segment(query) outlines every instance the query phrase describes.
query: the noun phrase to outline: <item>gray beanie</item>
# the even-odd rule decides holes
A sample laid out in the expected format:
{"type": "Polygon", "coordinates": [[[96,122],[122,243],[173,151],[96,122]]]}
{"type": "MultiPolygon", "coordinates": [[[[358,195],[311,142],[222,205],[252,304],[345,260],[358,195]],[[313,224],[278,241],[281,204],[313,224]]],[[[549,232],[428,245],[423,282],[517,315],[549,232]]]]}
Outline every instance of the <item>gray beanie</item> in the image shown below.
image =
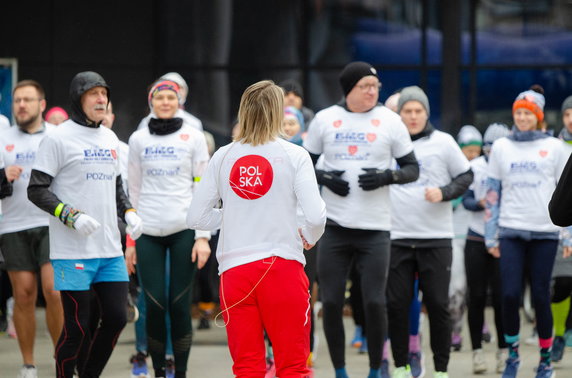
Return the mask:
{"type": "Polygon", "coordinates": [[[494,141],[500,138],[510,135],[510,131],[508,127],[504,124],[500,123],[491,123],[487,128],[484,134],[483,140],[485,145],[492,145],[494,141]]]}
{"type": "Polygon", "coordinates": [[[568,109],[572,108],[572,96],[569,96],[563,101],[561,110],[563,114],[567,109],[568,109]]]}
{"type": "Polygon", "coordinates": [[[411,86],[403,88],[401,92],[398,102],[397,113],[400,113],[402,108],[404,104],[410,101],[417,101],[423,105],[426,111],[428,116],[430,115],[430,110],[428,98],[427,96],[421,88],[417,86],[411,86]]]}

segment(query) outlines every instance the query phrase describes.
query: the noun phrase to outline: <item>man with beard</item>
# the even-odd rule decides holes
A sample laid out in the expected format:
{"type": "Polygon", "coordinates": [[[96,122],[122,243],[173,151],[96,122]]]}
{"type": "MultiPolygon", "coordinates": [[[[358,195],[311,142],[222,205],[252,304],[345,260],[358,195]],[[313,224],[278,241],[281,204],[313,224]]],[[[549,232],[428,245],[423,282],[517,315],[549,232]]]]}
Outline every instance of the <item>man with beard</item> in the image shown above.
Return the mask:
{"type": "Polygon", "coordinates": [[[118,160],[119,139],[111,130],[101,126],[109,101],[109,88],[104,79],[96,72],[79,72],[73,79],[70,86],[70,94],[72,106],[71,119],[58,126],[40,144],[28,187],[28,196],[33,203],[53,216],[49,217],[50,235],[50,256],[55,274],[55,289],[60,290],[64,312],[64,329],[56,347],[56,377],[72,378],[76,367],[78,352],[85,341],[92,309],[90,288],[93,288],[98,304],[101,320],[88,349],[89,353],[83,366],[78,366],[80,377],[99,377],[111,354],[119,335],[126,323],[126,313],[128,278],[121,245],[117,219],[118,215],[126,221],[133,240],[141,234],[142,222],[130,204],[123,189],[118,160]]]}
{"type": "Polygon", "coordinates": [[[37,296],[38,280],[42,281],[41,286],[46,303],[46,321],[54,346],[60,336],[63,323],[63,315],[59,292],[54,290],[54,273],[49,258],[48,216],[28,200],[26,193],[32,168],[40,142],[53,129],[53,125],[45,123],[41,116],[46,106],[44,89],[34,80],[25,80],[18,83],[13,92],[13,112],[16,122],[15,126],[5,130],[0,135],[0,153],[5,166],[0,173],[2,180],[2,198],[3,218],[0,224],[0,247],[5,259],[5,265],[13,288],[14,306],[13,318],[23,362],[23,367],[18,377],[36,377],[36,371],[33,352],[36,328],[35,309],[37,296]]]}

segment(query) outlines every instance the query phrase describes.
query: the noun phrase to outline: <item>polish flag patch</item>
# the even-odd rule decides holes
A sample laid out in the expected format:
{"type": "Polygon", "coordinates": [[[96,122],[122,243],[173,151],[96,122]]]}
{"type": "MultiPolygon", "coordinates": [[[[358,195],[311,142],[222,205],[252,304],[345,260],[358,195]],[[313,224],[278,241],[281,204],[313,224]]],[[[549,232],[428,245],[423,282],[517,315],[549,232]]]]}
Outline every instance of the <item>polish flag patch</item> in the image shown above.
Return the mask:
{"type": "Polygon", "coordinates": [[[75,265],[75,269],[78,270],[84,270],[84,264],[82,263],[76,263],[75,265]]]}

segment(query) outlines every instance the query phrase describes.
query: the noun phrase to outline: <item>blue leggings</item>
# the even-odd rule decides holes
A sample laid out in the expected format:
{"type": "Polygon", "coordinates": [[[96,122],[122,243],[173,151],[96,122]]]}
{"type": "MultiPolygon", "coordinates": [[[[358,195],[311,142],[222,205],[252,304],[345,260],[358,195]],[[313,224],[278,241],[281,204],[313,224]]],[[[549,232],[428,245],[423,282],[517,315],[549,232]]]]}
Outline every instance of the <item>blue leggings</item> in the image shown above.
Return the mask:
{"type": "Polygon", "coordinates": [[[519,313],[525,270],[525,266],[529,269],[531,290],[536,316],[538,334],[540,339],[550,339],[552,335],[553,322],[550,305],[550,288],[552,271],[557,250],[558,240],[540,239],[525,240],[518,238],[500,238],[500,266],[502,289],[503,322],[505,335],[514,336],[519,335],[520,321],[519,313]]]}
{"type": "Polygon", "coordinates": [[[419,298],[419,278],[415,278],[414,289],[412,301],[410,305],[409,318],[409,332],[411,336],[416,336],[419,332],[420,321],[421,305],[422,304],[419,298]]]}

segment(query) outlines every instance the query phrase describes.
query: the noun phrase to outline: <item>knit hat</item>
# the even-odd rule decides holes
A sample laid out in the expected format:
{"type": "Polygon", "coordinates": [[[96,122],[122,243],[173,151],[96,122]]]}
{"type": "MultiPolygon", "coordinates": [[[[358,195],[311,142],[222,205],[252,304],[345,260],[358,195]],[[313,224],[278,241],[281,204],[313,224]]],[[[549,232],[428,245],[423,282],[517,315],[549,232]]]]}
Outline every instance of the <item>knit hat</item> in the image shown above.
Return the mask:
{"type": "Polygon", "coordinates": [[[535,91],[531,90],[527,90],[519,94],[516,99],[514,103],[512,108],[513,114],[517,109],[522,108],[529,110],[534,113],[538,121],[538,122],[542,122],[544,118],[544,114],[543,110],[545,105],[545,99],[543,95],[535,91]]]}
{"type": "Polygon", "coordinates": [[[106,88],[108,101],[108,104],[111,98],[110,89],[105,80],[100,74],[92,71],[84,71],[75,75],[70,84],[70,90],[69,90],[71,101],[71,119],[77,123],[85,126],[99,124],[87,118],[87,116],[83,110],[81,99],[82,95],[89,90],[96,87],[102,87],[106,88]]]}
{"type": "Polygon", "coordinates": [[[279,85],[283,88],[285,94],[292,93],[299,97],[303,100],[304,96],[303,89],[301,85],[296,80],[292,79],[288,79],[284,81],[279,85]]]}
{"type": "Polygon", "coordinates": [[[415,86],[404,87],[398,101],[398,109],[397,113],[400,113],[402,108],[404,104],[410,101],[417,101],[423,105],[429,117],[430,113],[430,108],[428,99],[425,93],[419,86],[415,86]]]}
{"type": "Polygon", "coordinates": [[[378,78],[377,72],[375,68],[368,63],[364,62],[357,61],[348,64],[342,71],[339,77],[340,83],[345,97],[352,90],[358,81],[367,76],[373,76],[378,78]]]}
{"type": "Polygon", "coordinates": [[[166,80],[174,82],[179,86],[180,90],[180,103],[181,105],[185,104],[187,96],[189,89],[187,83],[184,79],[179,73],[175,72],[170,72],[163,75],[158,79],[161,80],[166,80]]]}
{"type": "Polygon", "coordinates": [[[397,110],[399,97],[401,96],[400,92],[398,92],[393,94],[387,98],[384,104],[384,106],[392,110],[397,110]]]}
{"type": "Polygon", "coordinates": [[[507,125],[500,123],[491,123],[487,128],[484,134],[483,141],[485,145],[492,145],[494,141],[500,138],[508,136],[511,133],[507,125]]]}
{"type": "Polygon", "coordinates": [[[48,120],[49,119],[51,115],[59,113],[63,115],[65,117],[66,121],[69,117],[68,113],[62,108],[57,106],[50,108],[46,113],[44,119],[48,120]]]}
{"type": "Polygon", "coordinates": [[[153,85],[148,95],[148,99],[149,107],[152,108],[152,100],[155,95],[159,92],[165,90],[170,90],[174,92],[177,96],[179,103],[181,103],[180,90],[178,84],[173,81],[167,80],[160,80],[153,85]]]}
{"type": "Polygon", "coordinates": [[[478,146],[482,146],[483,142],[483,138],[482,138],[481,134],[477,128],[471,125],[464,125],[460,130],[457,136],[457,142],[461,148],[472,145],[478,146]]]}
{"type": "Polygon", "coordinates": [[[292,106],[289,106],[284,109],[284,119],[293,118],[300,124],[300,130],[303,131],[305,130],[305,125],[302,113],[296,108],[292,106]]]}
{"type": "Polygon", "coordinates": [[[562,104],[561,112],[563,113],[568,109],[572,108],[572,96],[568,96],[564,101],[562,104]]]}

